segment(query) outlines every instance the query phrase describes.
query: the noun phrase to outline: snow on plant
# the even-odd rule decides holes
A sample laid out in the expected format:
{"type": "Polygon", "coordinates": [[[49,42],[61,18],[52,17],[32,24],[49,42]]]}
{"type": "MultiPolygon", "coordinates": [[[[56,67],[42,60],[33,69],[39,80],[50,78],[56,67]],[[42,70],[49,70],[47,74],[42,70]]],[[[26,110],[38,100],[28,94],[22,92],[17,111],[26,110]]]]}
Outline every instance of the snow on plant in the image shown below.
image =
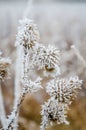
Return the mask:
{"type": "MultiPolygon", "coordinates": [[[[34,22],[35,21],[26,18],[20,21],[20,25],[18,29],[18,32],[16,40],[17,53],[16,70],[15,90],[15,101],[12,113],[8,116],[7,121],[5,128],[3,126],[2,130],[13,130],[17,130],[18,125],[17,124],[19,112],[20,107],[27,93],[34,92],[38,91],[41,87],[42,88],[41,82],[42,78],[41,79],[40,74],[34,81],[31,76],[31,70],[35,75],[35,71],[38,70],[42,70],[45,77],[46,76],[51,76],[51,80],[47,83],[46,88],[46,92],[50,95],[50,99],[42,106],[42,110],[41,113],[42,117],[41,130],[45,130],[49,124],[54,123],[52,122],[57,122],[57,124],[66,123],[64,124],[69,124],[67,120],[66,119],[67,115],[67,111],[71,102],[75,99],[76,96],[79,89],[81,89],[82,81],[77,77],[79,76],[71,77],[68,79],[62,79],[58,77],[60,74],[60,59],[61,55],[60,50],[53,46],[47,46],[47,47],[39,43],[40,36],[39,33],[37,26],[34,22]],[[20,86],[20,83],[22,84],[22,88],[20,92],[19,84],[20,86]],[[17,88],[18,86],[18,90],[17,92],[17,88]]],[[[4,64],[0,67],[4,68],[5,73],[3,75],[1,70],[0,73],[1,78],[4,77],[6,77],[8,73],[8,67],[7,60],[2,60],[1,64],[4,61],[4,64]]]]}

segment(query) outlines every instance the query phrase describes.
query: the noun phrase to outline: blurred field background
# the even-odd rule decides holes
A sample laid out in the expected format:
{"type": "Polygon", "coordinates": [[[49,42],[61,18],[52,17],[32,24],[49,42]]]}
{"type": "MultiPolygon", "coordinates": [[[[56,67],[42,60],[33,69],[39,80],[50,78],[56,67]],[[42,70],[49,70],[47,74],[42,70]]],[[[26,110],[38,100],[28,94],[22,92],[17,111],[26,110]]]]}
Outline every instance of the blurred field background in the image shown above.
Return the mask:
{"type": "MultiPolygon", "coordinates": [[[[68,120],[70,121],[70,125],[66,126],[67,125],[56,125],[52,127],[51,127],[47,130],[86,130],[86,66],[84,66],[82,62],[78,59],[73,49],[71,49],[71,45],[75,45],[78,50],[85,60],[86,60],[86,5],[85,1],[81,2],[78,1],[78,0],[74,2],[70,0],[68,1],[64,0],[64,2],[58,2],[55,0],[50,1],[48,0],[34,0],[33,5],[32,12],[32,16],[34,20],[37,24],[40,32],[40,43],[45,44],[52,44],[59,48],[62,52],[61,69],[62,74],[61,77],[66,77],[70,76],[77,75],[83,80],[83,84],[82,89],[78,95],[77,99],[76,99],[70,107],[71,108],[69,112],[68,113],[68,120]]],[[[8,0],[6,1],[0,1],[0,49],[3,53],[3,56],[9,57],[12,59],[11,74],[11,79],[7,80],[6,81],[2,83],[2,86],[4,101],[7,116],[12,111],[14,95],[14,87],[15,69],[16,53],[15,42],[18,24],[19,19],[21,19],[27,6],[27,1],[8,0]]],[[[39,128],[41,120],[40,112],[41,108],[40,105],[44,103],[48,98],[48,96],[43,89],[42,91],[35,93],[37,94],[28,94],[25,99],[20,110],[19,125],[19,130],[38,130],[41,128],[39,128]]],[[[45,78],[43,84],[46,88],[45,83],[45,78]]],[[[29,19],[29,14],[28,17],[29,19]]]]}

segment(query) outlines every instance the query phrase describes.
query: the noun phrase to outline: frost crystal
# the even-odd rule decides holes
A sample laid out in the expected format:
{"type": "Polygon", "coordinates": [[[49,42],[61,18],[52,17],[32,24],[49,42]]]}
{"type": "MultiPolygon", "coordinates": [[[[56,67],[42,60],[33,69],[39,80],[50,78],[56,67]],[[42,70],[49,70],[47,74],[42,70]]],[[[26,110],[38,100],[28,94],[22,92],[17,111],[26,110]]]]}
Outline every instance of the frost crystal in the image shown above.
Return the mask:
{"type": "Polygon", "coordinates": [[[33,59],[33,64],[38,67],[39,71],[40,69],[44,69],[44,75],[46,76],[51,75],[52,76],[56,76],[60,74],[60,66],[59,68],[60,62],[59,64],[60,60],[60,51],[57,49],[51,46],[46,47],[42,45],[39,45],[37,49],[36,48],[36,52],[33,54],[32,61],[33,59]]]}
{"type": "Polygon", "coordinates": [[[59,102],[64,102],[70,104],[72,100],[76,97],[78,91],[77,90],[81,89],[82,81],[83,80],[79,80],[79,79],[76,75],[75,77],[71,77],[68,79],[60,79],[56,78],[50,81],[47,86],[46,90],[47,92],[50,96],[54,96],[59,102]]]}
{"type": "Polygon", "coordinates": [[[16,46],[21,45],[22,45],[26,48],[31,48],[37,43],[38,43],[40,38],[38,30],[36,24],[35,25],[33,21],[26,18],[27,19],[24,19],[20,21],[20,25],[18,29],[18,32],[16,40],[16,46]]]}
{"type": "Polygon", "coordinates": [[[66,116],[67,110],[68,109],[66,104],[64,104],[56,101],[58,100],[54,99],[54,97],[51,98],[47,101],[49,102],[47,102],[42,106],[42,110],[41,113],[42,117],[41,130],[45,130],[45,127],[46,129],[48,125],[53,123],[56,122],[58,123],[56,124],[66,123],[64,124],[68,124],[70,123],[66,120],[66,116]]]}
{"type": "Polygon", "coordinates": [[[9,77],[9,67],[11,63],[10,59],[6,58],[1,58],[0,56],[0,79],[4,80],[5,78],[9,77]]]}

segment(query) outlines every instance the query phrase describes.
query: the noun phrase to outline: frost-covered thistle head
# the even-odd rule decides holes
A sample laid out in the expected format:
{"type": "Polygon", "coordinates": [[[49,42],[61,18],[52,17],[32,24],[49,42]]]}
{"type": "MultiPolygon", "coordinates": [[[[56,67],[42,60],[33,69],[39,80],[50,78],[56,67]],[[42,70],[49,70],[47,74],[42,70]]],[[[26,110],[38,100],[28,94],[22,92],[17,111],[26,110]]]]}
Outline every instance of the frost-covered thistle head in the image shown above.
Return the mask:
{"type": "Polygon", "coordinates": [[[71,77],[68,79],[60,79],[56,78],[50,81],[47,86],[46,90],[47,92],[50,96],[54,96],[59,102],[62,102],[70,104],[73,99],[75,99],[76,96],[79,89],[81,89],[82,81],[83,80],[79,80],[79,79],[76,75],[75,77],[71,77]]]}
{"type": "Polygon", "coordinates": [[[66,123],[64,124],[69,124],[69,123],[66,119],[67,109],[68,109],[67,105],[59,102],[57,102],[57,100],[53,97],[49,99],[48,102],[47,102],[42,106],[42,110],[41,113],[42,117],[41,130],[45,130],[45,127],[46,129],[48,125],[53,123],[56,122],[58,123],[56,124],[66,123]]]}
{"type": "Polygon", "coordinates": [[[40,45],[39,45],[37,49],[36,47],[36,51],[33,55],[33,64],[37,66],[38,68],[38,70],[43,69],[44,69],[44,75],[47,76],[49,75],[54,76],[58,76],[60,73],[60,66],[59,68],[60,64],[60,51],[56,48],[52,46],[44,47],[46,46],[40,45]]]}
{"type": "Polygon", "coordinates": [[[21,45],[22,45],[26,48],[31,48],[37,43],[38,43],[40,38],[38,29],[36,25],[33,21],[34,20],[26,19],[28,18],[24,19],[20,21],[20,25],[18,29],[18,32],[16,40],[16,46],[21,45]]]}
{"type": "Polygon", "coordinates": [[[1,58],[0,56],[0,79],[3,80],[8,77],[9,77],[9,67],[11,63],[10,59],[6,58],[1,58]]]}

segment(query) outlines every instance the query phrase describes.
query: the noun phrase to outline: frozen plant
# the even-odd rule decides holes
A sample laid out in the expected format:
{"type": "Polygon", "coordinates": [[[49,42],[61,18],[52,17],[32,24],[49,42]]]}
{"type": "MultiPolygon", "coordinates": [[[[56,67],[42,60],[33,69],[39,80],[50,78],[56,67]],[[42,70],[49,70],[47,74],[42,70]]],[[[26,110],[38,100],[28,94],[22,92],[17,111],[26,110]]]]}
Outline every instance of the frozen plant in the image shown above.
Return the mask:
{"type": "Polygon", "coordinates": [[[69,123],[66,119],[67,115],[67,111],[69,108],[69,106],[71,103],[75,98],[77,94],[78,90],[82,89],[81,88],[82,82],[82,80],[78,80],[80,79],[76,76],[75,77],[71,77],[68,79],[60,79],[56,77],[53,79],[47,84],[46,91],[50,96],[51,97],[42,107],[42,111],[41,113],[42,117],[41,130],[45,130],[50,123],[51,122],[57,122],[57,124],[60,124],[64,123],[65,124],[69,124],[69,123]]]}
{"type": "Polygon", "coordinates": [[[7,126],[6,124],[5,130],[14,130],[15,127],[19,127],[17,126],[15,126],[15,121],[18,117],[20,107],[22,103],[25,98],[26,94],[29,92],[34,92],[38,91],[41,87],[40,79],[35,81],[34,80],[34,84],[32,81],[30,81],[26,84],[25,84],[24,88],[23,88],[21,93],[18,99],[17,104],[13,109],[13,110],[9,116],[8,115],[7,122],[7,126]],[[29,85],[31,87],[28,87],[28,83],[29,85]]]}
{"type": "Polygon", "coordinates": [[[40,126],[41,130],[45,130],[45,127],[46,129],[49,124],[52,125],[53,125],[53,123],[57,122],[57,124],[66,123],[64,124],[69,124],[69,123],[66,119],[67,115],[67,111],[68,107],[65,103],[58,102],[56,98],[55,100],[55,97],[51,97],[43,106],[42,104],[42,112],[41,110],[42,119],[41,128],[40,126]]]}
{"type": "Polygon", "coordinates": [[[46,91],[51,97],[56,97],[54,98],[58,100],[58,102],[60,102],[67,103],[68,105],[74,100],[77,95],[78,90],[81,89],[82,81],[83,80],[79,80],[79,79],[76,75],[75,77],[71,77],[67,79],[62,79],[56,78],[52,80],[47,84],[46,91]]]}
{"type": "Polygon", "coordinates": [[[16,44],[15,44],[19,51],[21,47],[21,51],[22,55],[21,58],[22,62],[21,69],[22,75],[22,79],[26,78],[29,73],[28,70],[31,69],[30,60],[31,55],[33,51],[34,45],[35,47],[37,43],[38,44],[40,37],[38,29],[36,25],[33,21],[34,20],[31,20],[26,18],[20,21],[20,25],[18,29],[18,32],[16,40],[16,44]]]}
{"type": "MultiPolygon", "coordinates": [[[[21,90],[20,85],[20,81],[21,83],[22,84],[24,88],[28,88],[28,92],[37,91],[38,88],[39,90],[39,86],[37,82],[39,81],[40,83],[41,79],[42,78],[37,77],[36,81],[31,81],[30,77],[30,73],[32,64],[30,62],[30,55],[31,55],[33,51],[33,47],[39,42],[39,38],[40,38],[38,30],[36,24],[33,22],[34,21],[26,18],[20,21],[20,25],[19,26],[17,35],[16,40],[15,46],[17,47],[17,53],[16,70],[15,87],[15,93],[14,108],[17,106],[18,98],[19,100],[21,90]],[[30,84],[32,83],[33,85],[30,84]],[[35,87],[36,85],[36,89],[35,87]]],[[[14,122],[15,125],[14,126],[15,128],[13,129],[17,130],[17,123],[18,111],[16,115],[16,120],[14,122]]]]}
{"type": "MultiPolygon", "coordinates": [[[[39,33],[38,29],[36,25],[33,21],[26,18],[20,21],[20,25],[18,29],[18,32],[16,40],[17,53],[16,70],[15,89],[15,98],[13,110],[9,116],[8,117],[6,121],[5,129],[3,128],[0,130],[13,130],[17,130],[18,126],[18,119],[20,107],[27,93],[34,92],[38,91],[41,87],[42,89],[41,82],[42,78],[38,77],[37,76],[35,80],[31,77],[31,73],[34,73],[35,76],[35,71],[42,70],[45,77],[46,76],[51,76],[50,81],[47,83],[46,88],[46,92],[50,95],[50,99],[42,106],[42,110],[41,113],[42,117],[41,130],[45,130],[48,126],[50,124],[57,122],[57,124],[63,124],[61,123],[69,124],[66,118],[67,116],[67,111],[71,103],[75,98],[79,89],[81,89],[82,81],[77,77],[79,76],[71,77],[68,79],[62,79],[58,77],[60,74],[60,60],[61,52],[57,48],[53,46],[49,46],[47,47],[39,43],[40,36],[39,33]],[[20,88],[21,84],[23,86],[20,88]]],[[[4,79],[8,74],[8,67],[7,60],[2,59],[1,62],[1,68],[0,73],[1,79],[4,79]],[[3,71],[4,69],[4,73],[2,73],[3,71]]]]}

